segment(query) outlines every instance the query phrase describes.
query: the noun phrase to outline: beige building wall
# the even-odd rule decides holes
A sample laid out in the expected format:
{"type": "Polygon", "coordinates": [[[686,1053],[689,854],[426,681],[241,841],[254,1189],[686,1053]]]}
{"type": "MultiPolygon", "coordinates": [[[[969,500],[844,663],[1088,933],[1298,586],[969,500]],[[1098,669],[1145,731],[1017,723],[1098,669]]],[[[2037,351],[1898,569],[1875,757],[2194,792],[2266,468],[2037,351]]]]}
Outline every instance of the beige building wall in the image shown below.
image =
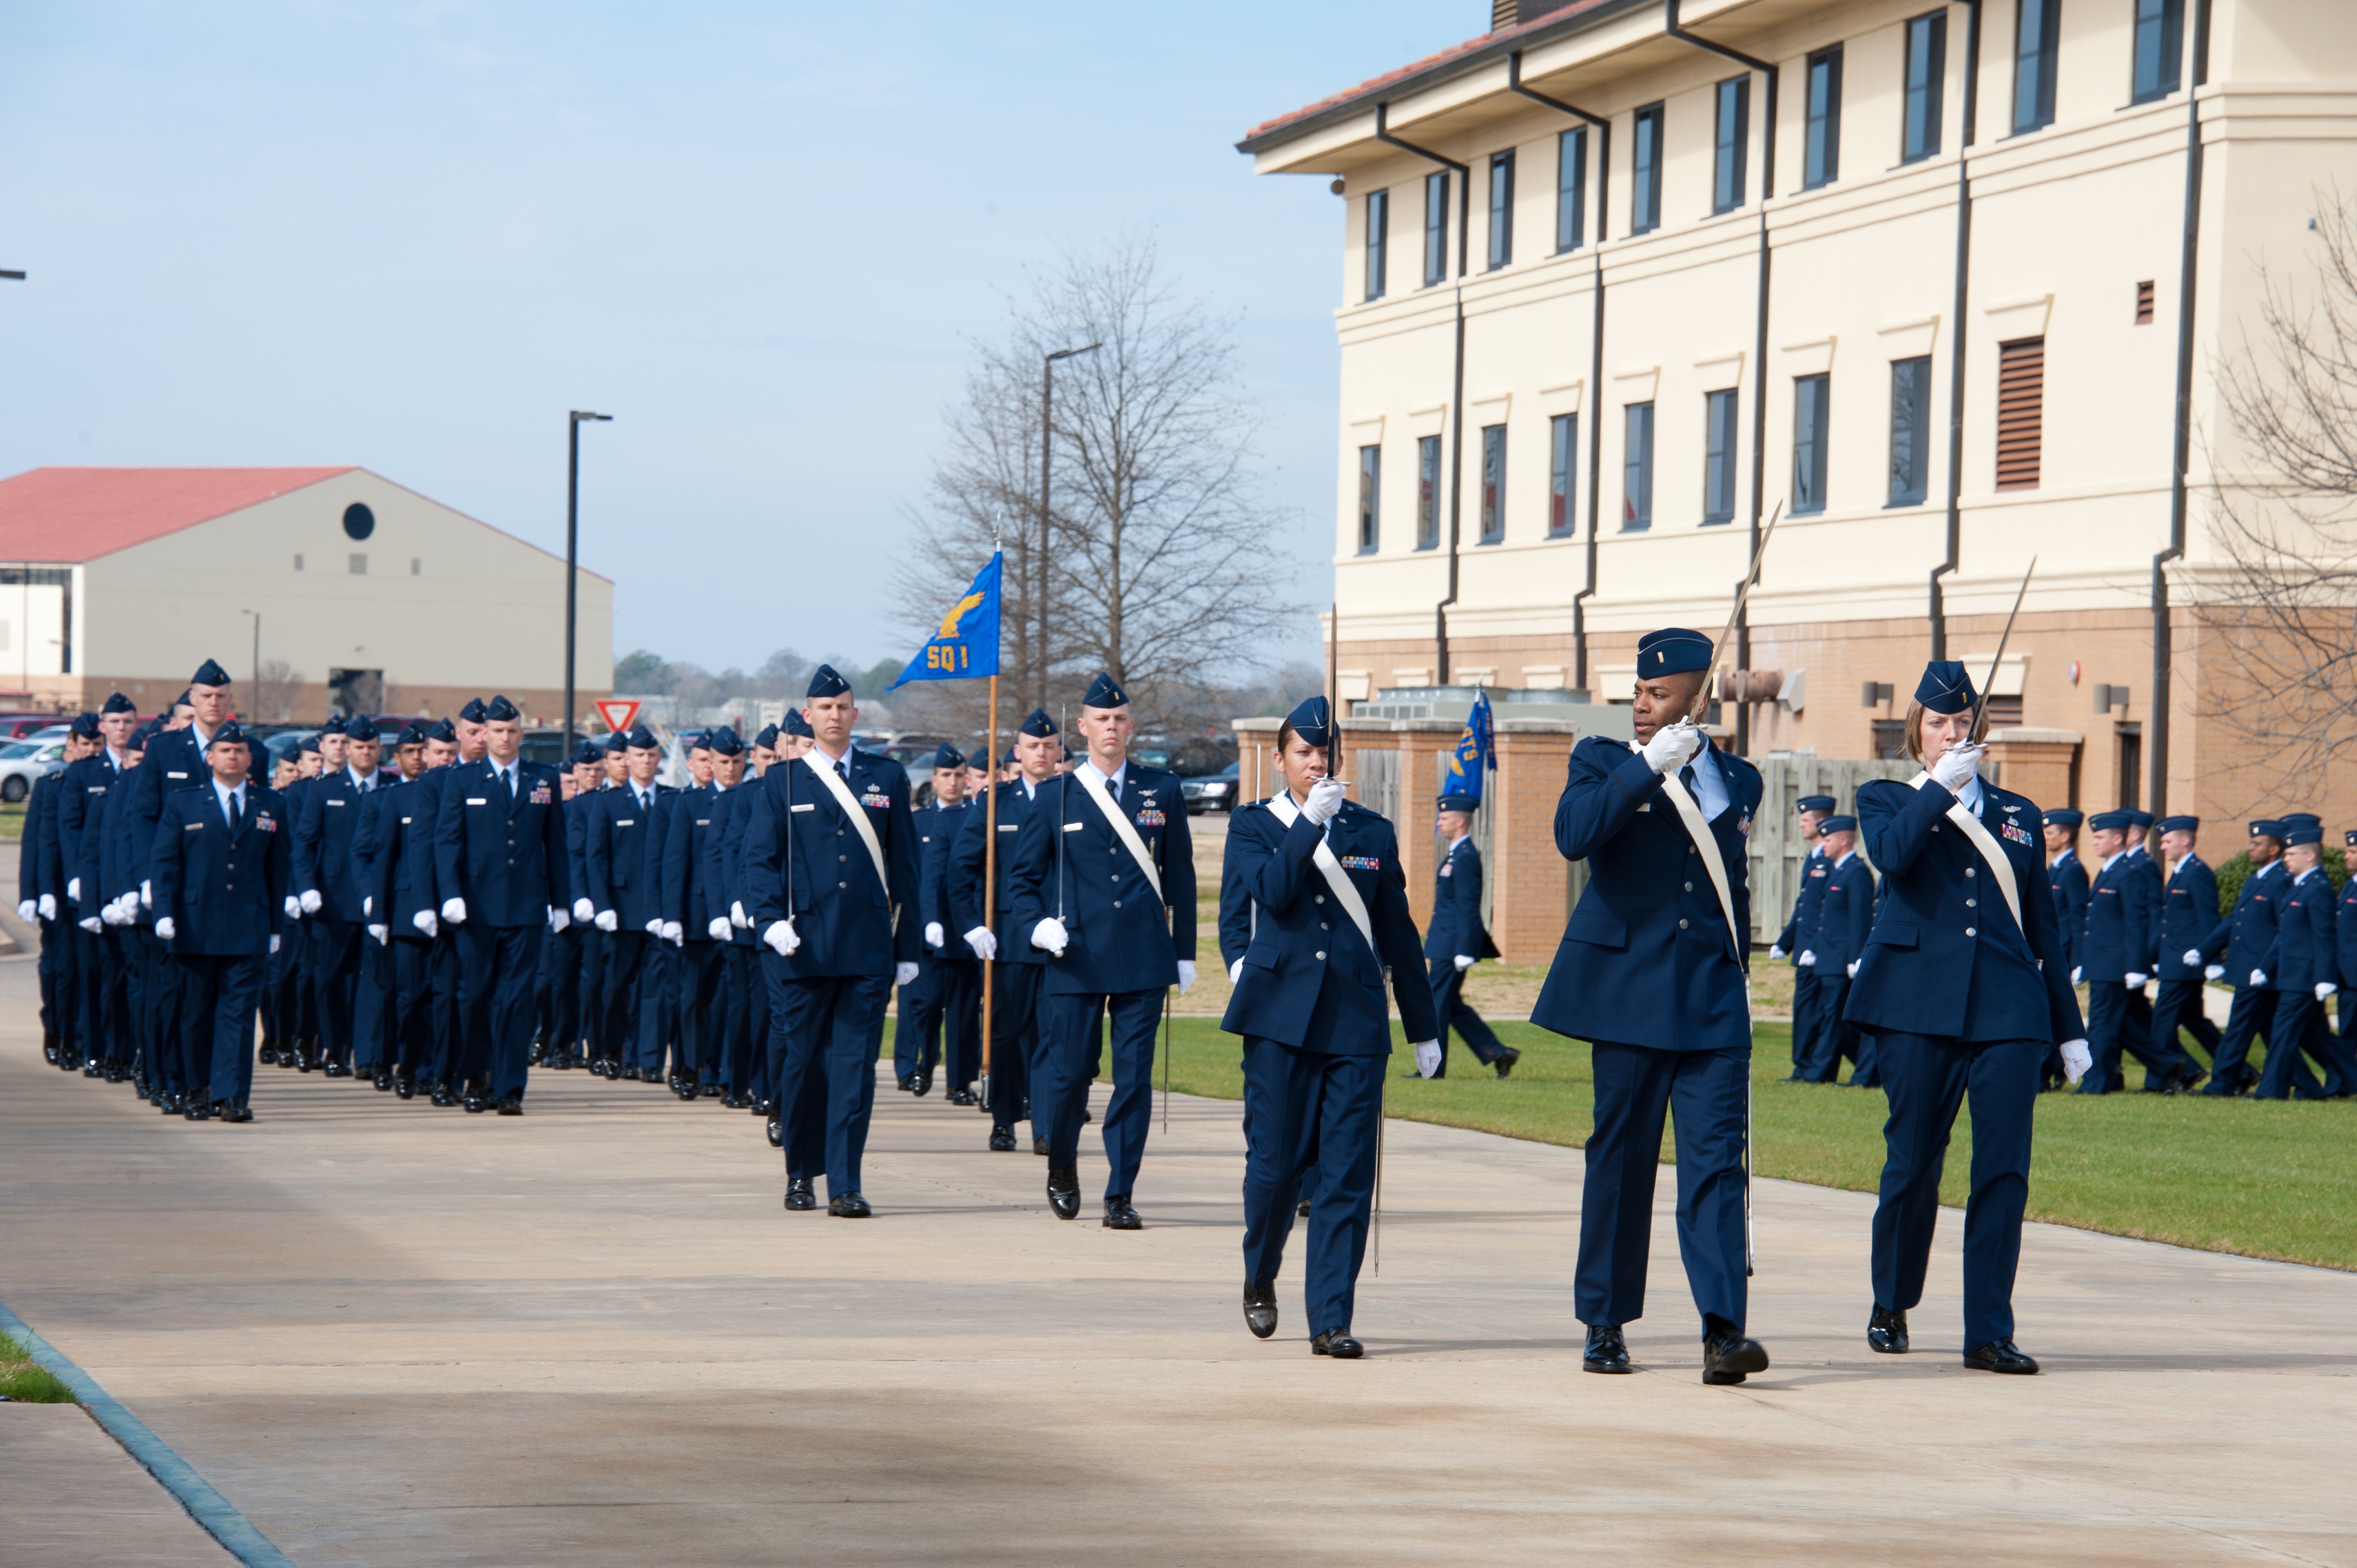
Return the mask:
{"type": "MultiPolygon", "coordinates": [[[[2077,734],[2080,804],[2153,798],[2134,762],[2152,736],[2152,557],[2169,544],[2194,0],[2188,0],[2179,90],[2131,104],[2133,0],[2063,0],[2053,124],[2012,134],[2015,0],[1983,5],[1975,145],[1962,149],[1969,7],[1948,5],[1941,152],[1901,167],[1904,28],[1923,0],[1809,5],[1726,0],[1685,5],[1684,27],[1781,66],[1773,197],[1763,201],[1765,82],[1752,76],[1745,202],[1712,216],[1714,84],[1745,68],[1664,36],[1660,6],[1530,35],[1521,81],[1611,120],[1609,192],[1598,244],[1593,130],[1584,245],[1555,256],[1558,134],[1577,122],[1510,91],[1503,55],[1437,81],[1411,77],[1335,114],[1248,141],[1263,172],[1332,172],[1344,177],[1336,562],[1345,693],[1437,678],[1436,604],[1449,591],[1446,472],[1438,550],[1415,548],[1415,435],[1463,436],[1457,599],[1447,617],[1450,675],[1505,686],[1564,684],[1578,660],[1571,606],[1588,576],[1590,460],[1601,464],[1587,674],[1598,701],[1623,692],[1638,633],[1668,623],[1719,631],[1749,552],[1757,399],[1766,399],[1762,513],[1792,497],[1795,376],[1831,378],[1827,506],[1781,526],[1751,604],[1752,668],[1803,674],[1804,705],[1751,707],[1750,747],[1871,755],[1864,682],[1895,683],[1900,712],[1932,643],[1929,577],[1946,552],[1952,349],[1965,349],[1958,564],[1944,584],[1948,656],[1989,655],[2026,566],[2039,563],[2007,664],[2027,726],[2077,734]],[[2036,489],[1996,489],[1999,345],[2044,337],[2043,459],[2036,489]],[[1472,167],[1467,273],[1457,278],[1454,189],[1448,280],[1423,288],[1423,181],[1435,164],[1375,139],[1375,97],[1392,134],[1472,167]],[[1932,362],[1928,487],[1920,504],[1889,504],[1892,361],[1928,353],[1932,362]],[[1844,47],[1839,178],[1803,191],[1807,54],[1844,47]],[[1703,525],[1706,394],[1739,391],[1734,521],[1703,525]],[[1666,106],[1662,227],[1631,238],[1632,114],[1655,101],[1666,106]],[[1650,531],[1622,530],[1627,405],[1655,403],[1653,518],[1650,531]],[[1550,418],[1578,414],[1574,532],[1547,536],[1550,418]],[[1512,263],[1488,271],[1488,156],[1515,151],[1512,263]],[[1508,430],[1503,541],[1480,544],[1481,427],[1508,430]],[[1366,194],[1390,190],[1388,294],[1363,299],[1366,194]],[[1383,449],[1382,543],[1357,553],[1360,447],[1383,449]],[[1971,257],[1965,310],[1954,308],[1960,158],[1971,187],[1971,257]],[[1607,292],[1600,375],[1593,339],[1598,268],[1607,292]],[[1759,321],[1763,231],[1770,259],[1764,356],[1759,321]],[[1464,408],[1449,408],[1461,308],[1464,408]],[[2126,706],[2094,711],[2096,684],[2126,685],[2126,706]],[[2140,284],[2151,285],[2151,321],[2137,324],[2140,284]]],[[[2258,694],[2235,692],[2204,642],[2227,563],[2213,532],[2212,478],[2238,492],[2255,478],[2232,441],[2215,378],[2257,324],[2264,276],[2310,278],[2321,251],[2307,223],[2319,192],[2357,167],[2357,7],[2340,0],[2217,0],[2201,118],[2205,161],[2197,273],[2188,550],[2168,571],[2174,619],[2169,805],[2227,816],[2290,800],[2357,822],[2357,781],[2272,776],[2233,716],[2258,694]]]]}

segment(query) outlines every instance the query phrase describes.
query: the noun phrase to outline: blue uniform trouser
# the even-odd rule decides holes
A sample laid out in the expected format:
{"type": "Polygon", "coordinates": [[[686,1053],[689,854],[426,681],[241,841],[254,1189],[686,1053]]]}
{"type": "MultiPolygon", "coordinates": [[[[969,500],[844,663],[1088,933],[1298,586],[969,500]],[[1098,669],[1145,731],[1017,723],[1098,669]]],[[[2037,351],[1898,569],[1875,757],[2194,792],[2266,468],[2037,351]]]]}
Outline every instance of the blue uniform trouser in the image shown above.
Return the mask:
{"type": "Polygon", "coordinates": [[[353,993],[353,1058],[356,1070],[365,1073],[389,1069],[392,1059],[389,1036],[393,964],[389,943],[381,942],[363,929],[358,947],[353,993]]]}
{"type": "MultiPolygon", "coordinates": [[[[896,1080],[904,1082],[931,1069],[941,1061],[941,978],[934,954],[923,950],[918,957],[919,974],[909,984],[899,987],[893,1052],[896,1080]]],[[[963,1086],[952,1079],[949,1087],[953,1090],[963,1086]]]]}
{"type": "Polygon", "coordinates": [[[588,934],[577,921],[544,939],[548,974],[546,1014],[543,1035],[544,1062],[571,1061],[579,1056],[582,1033],[581,972],[588,934]]]}
{"type": "Polygon", "coordinates": [[[1481,1016],[1461,997],[1466,972],[1458,970],[1450,957],[1428,959],[1428,981],[1440,1026],[1438,1040],[1442,1055],[1441,1069],[1436,1076],[1445,1076],[1451,1028],[1460,1035],[1479,1062],[1488,1066],[1502,1055],[1505,1047],[1481,1016]]]}
{"type": "Polygon", "coordinates": [[[604,934],[601,1009],[605,1023],[607,1057],[633,1069],[642,1065],[637,1032],[651,940],[641,930],[619,929],[604,934]]]}
{"type": "Polygon", "coordinates": [[[2153,1050],[2158,1054],[2175,1053],[2191,1058],[2178,1041],[2180,1027],[2192,1036],[2197,1045],[2214,1060],[2222,1042],[2219,1029],[2207,1019],[2204,1004],[2205,987],[2201,979],[2159,981],[2158,997],[2153,1009],[2153,1050]]]}
{"type": "Polygon", "coordinates": [[[2142,1000],[2140,987],[2133,991],[2124,982],[2091,981],[2086,1025],[2093,1066],[2079,1089],[2083,1093],[2107,1093],[2126,1089],[2123,1052],[2133,1055],[2146,1066],[2148,1082],[2167,1079],[2194,1065],[2169,1041],[2167,1054],[2161,1054],[2152,1033],[2148,1015],[2140,1032],[2131,1013],[2130,1002],[2142,1000]]]}
{"type": "Polygon", "coordinates": [[[691,1073],[697,1086],[720,1084],[723,1079],[723,1047],[729,1022],[724,994],[726,945],[706,939],[690,939],[673,955],[679,971],[679,1040],[683,1072],[691,1073]]]}
{"type": "Polygon", "coordinates": [[[1035,1133],[1045,1112],[1051,1169],[1068,1169],[1077,1165],[1078,1144],[1098,1041],[1098,1019],[1111,1013],[1111,1066],[1114,1090],[1102,1130],[1109,1167],[1104,1197],[1125,1197],[1133,1194],[1151,1121],[1151,1083],[1158,1023],[1168,988],[1151,990],[1109,994],[1045,993],[1040,1003],[1041,1028],[1047,1038],[1041,1074],[1032,1084],[1035,1133]]]}
{"type": "Polygon", "coordinates": [[[184,1060],[177,1036],[181,1012],[178,986],[180,968],[173,962],[167,943],[156,936],[152,925],[135,926],[135,961],[139,975],[141,1073],[151,1093],[185,1092],[184,1060]]]}
{"type": "MultiPolygon", "coordinates": [[[[991,1035],[989,1046],[989,1105],[994,1129],[1010,1129],[1023,1115],[1024,1102],[1032,1087],[1031,1067],[1038,1053],[1039,1011],[1045,965],[996,961],[991,965],[991,1035]]],[[[1035,1133],[1044,1137],[1044,1116],[1034,1116],[1035,1133]]]]}
{"type": "MultiPolygon", "coordinates": [[[[39,1017],[45,1035],[54,1036],[60,1036],[64,1010],[59,998],[59,974],[62,967],[61,944],[63,940],[56,922],[47,919],[38,919],[40,942],[37,963],[40,992],[39,1017]]],[[[34,852],[27,848],[20,852],[28,854],[34,852]]]]}
{"type": "Polygon", "coordinates": [[[423,937],[395,937],[393,941],[393,992],[392,1059],[397,1070],[413,1080],[422,1078],[429,1082],[436,1081],[436,1041],[434,1015],[433,965],[438,944],[423,937]]]}
{"type": "Polygon", "coordinates": [[[112,926],[103,928],[100,937],[106,1011],[109,1020],[108,1047],[104,1056],[110,1062],[128,1069],[138,1055],[140,997],[132,926],[112,926]]]}
{"type": "Polygon", "coordinates": [[[2258,1099],[2323,1098],[2357,1091],[2357,1061],[2349,1060],[2350,1045],[2333,1033],[2322,1002],[2315,998],[2311,990],[2278,992],[2274,1019],[2268,1033],[2268,1051],[2264,1071],[2255,1092],[2258,1099]],[[2325,1069],[2320,1085],[2300,1058],[2304,1052],[2325,1069]]]}
{"type": "Polygon", "coordinates": [[[1593,1042],[1594,1131],[1587,1143],[1576,1286],[1577,1316],[1585,1325],[1618,1326],[1637,1320],[1643,1313],[1654,1189],[1666,1109],[1675,1109],[1677,1232],[1691,1293],[1700,1313],[1740,1330],[1747,1314],[1743,1159],[1750,1055],[1749,1047],[1681,1052],[1606,1042],[1593,1042]]]}
{"type": "Polygon", "coordinates": [[[463,1087],[462,1068],[466,1056],[462,966],[458,957],[454,928],[445,925],[432,940],[434,953],[430,969],[431,1002],[435,1045],[433,1079],[449,1086],[455,1091],[463,1087]]]}
{"type": "Polygon", "coordinates": [[[661,938],[644,934],[644,955],[640,969],[638,997],[637,1062],[642,1078],[650,1081],[664,1081],[667,1063],[672,1071],[684,1070],[678,1046],[680,963],[678,950],[661,938]]]}
{"type": "Polygon", "coordinates": [[[2212,1080],[2201,1092],[2215,1096],[2233,1096],[2257,1075],[2249,1069],[2246,1058],[2255,1037],[2264,1037],[2271,1046],[2275,1036],[2273,1024],[2279,993],[2268,988],[2249,985],[2246,982],[2236,983],[2228,1020],[2212,1059],[2212,1080]]]}
{"type": "Polygon", "coordinates": [[[604,1060],[613,1054],[608,1044],[608,1015],[604,989],[609,950],[608,935],[591,925],[581,926],[582,942],[577,990],[587,1056],[591,1060],[604,1060]]]}
{"type": "Polygon", "coordinates": [[[1887,1153],[1872,1228],[1871,1271],[1875,1304],[1888,1310],[1907,1311],[1921,1302],[1936,1223],[1944,1156],[1959,1109],[1970,1096],[1973,1148],[1964,1239],[1964,1350],[1970,1351],[2015,1333],[2010,1299],[2018,1268],[2031,1152],[2032,1117],[2049,1041],[2033,1039],[1968,1045],[1948,1038],[1882,1031],[1878,1040],[1890,1112],[1884,1129],[1887,1153]]]}
{"type": "Polygon", "coordinates": [[[757,993],[764,995],[754,948],[733,940],[721,948],[723,1011],[724,1018],[721,1047],[726,1082],[733,1093],[758,1101],[770,1097],[761,1066],[766,1057],[766,1028],[756,1034],[753,1001],[757,993]]]}
{"type": "Polygon", "coordinates": [[[1243,1043],[1244,1115],[1247,1157],[1243,1191],[1245,1276],[1248,1283],[1275,1284],[1300,1196],[1312,1194],[1304,1294],[1309,1333],[1347,1332],[1352,1324],[1356,1282],[1368,1240],[1386,1056],[1334,1055],[1300,1050],[1264,1038],[1247,1036],[1243,1043]]]}
{"type": "Polygon", "coordinates": [[[1827,1011],[1824,1003],[1823,987],[1815,965],[1795,966],[1792,1025],[1792,1078],[1803,1081],[1831,1081],[1838,1077],[1838,1036],[1825,1026],[1827,1011]],[[1822,1058],[1829,1054],[1833,1058],[1832,1071],[1825,1073],[1822,1058]]]}
{"type": "Polygon", "coordinates": [[[954,1089],[976,1084],[982,1071],[980,1040],[980,969],[975,961],[952,957],[936,957],[933,962],[936,1004],[940,1011],[945,1080],[954,1089]]]}
{"type": "Polygon", "coordinates": [[[108,975],[110,946],[101,935],[83,930],[78,923],[72,928],[75,951],[75,976],[81,1026],[81,1053],[86,1061],[103,1061],[114,1054],[110,1027],[113,1022],[108,975]]]}
{"type": "Polygon", "coordinates": [[[525,1090],[532,1028],[532,996],[544,925],[492,926],[471,920],[457,929],[457,943],[466,1004],[464,1076],[468,1079],[489,1078],[488,1096],[493,1102],[525,1090]]]}
{"type": "Polygon", "coordinates": [[[191,1094],[200,1094],[212,1101],[244,1105],[250,1094],[254,1057],[254,1016],[267,966],[262,956],[180,955],[178,960],[182,968],[182,1005],[191,1094]]]}
{"type": "Polygon", "coordinates": [[[322,1060],[347,1061],[353,1060],[356,990],[362,928],[358,924],[324,916],[304,922],[308,929],[311,967],[308,976],[319,1025],[322,1060]]]}
{"type": "Polygon", "coordinates": [[[787,1132],[789,1177],[810,1176],[812,1122],[821,1121],[824,1171],[829,1199],[861,1190],[862,1162],[875,1101],[874,1069],[880,1056],[883,1014],[892,988],[891,974],[789,978],[780,961],[766,962],[774,1026],[785,1035],[786,1049],[779,1107],[787,1132]],[[798,1146],[802,1165],[796,1169],[798,1146]]]}

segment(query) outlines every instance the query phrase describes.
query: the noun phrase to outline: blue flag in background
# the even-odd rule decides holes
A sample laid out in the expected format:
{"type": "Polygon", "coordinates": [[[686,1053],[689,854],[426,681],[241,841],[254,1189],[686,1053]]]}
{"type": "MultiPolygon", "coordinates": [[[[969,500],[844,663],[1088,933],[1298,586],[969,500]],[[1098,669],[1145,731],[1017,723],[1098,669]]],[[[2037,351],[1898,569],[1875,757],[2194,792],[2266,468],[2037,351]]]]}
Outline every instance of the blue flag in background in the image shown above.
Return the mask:
{"type": "Polygon", "coordinates": [[[1485,688],[1479,688],[1464,730],[1443,776],[1441,793],[1444,797],[1459,797],[1477,806],[1481,802],[1485,772],[1496,767],[1491,755],[1491,708],[1485,688]]]}
{"type": "Polygon", "coordinates": [[[964,594],[942,618],[934,635],[909,662],[889,690],[914,682],[994,676],[998,672],[1002,556],[996,552],[964,594]]]}

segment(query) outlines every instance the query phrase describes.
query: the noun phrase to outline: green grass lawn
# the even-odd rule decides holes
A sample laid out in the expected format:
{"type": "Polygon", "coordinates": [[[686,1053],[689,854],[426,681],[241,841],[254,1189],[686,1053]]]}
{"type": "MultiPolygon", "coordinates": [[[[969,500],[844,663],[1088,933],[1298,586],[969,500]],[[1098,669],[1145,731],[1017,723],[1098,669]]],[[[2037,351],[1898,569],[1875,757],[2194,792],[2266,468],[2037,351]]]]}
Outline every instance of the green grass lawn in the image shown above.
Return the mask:
{"type": "Polygon", "coordinates": [[[68,1403],[77,1402],[68,1386],[48,1370],[33,1361],[23,1347],[10,1336],[0,1334],[0,1396],[17,1402],[68,1403]]]}
{"type": "Polygon", "coordinates": [[[26,807],[21,803],[14,805],[0,803],[0,839],[22,839],[26,820],[26,807]]]}
{"type": "MultiPolygon", "coordinates": [[[[2032,1219],[2190,1247],[2357,1271],[2357,1102],[2264,1102],[2123,1093],[2102,1097],[2042,1096],[2038,1106],[2029,1208],[2032,1219]]],[[[1591,1130],[1592,1088],[1588,1047],[1527,1024],[1501,1024],[1498,1035],[1524,1053],[1512,1078],[1501,1082],[1454,1044],[1448,1079],[1390,1079],[1387,1104],[1390,1115],[1577,1147],[1591,1130]]],[[[1755,1169],[1761,1175],[1870,1193],[1880,1176],[1887,1102],[1880,1091],[1778,1082],[1790,1069],[1789,1026],[1759,1024],[1753,1068],[1755,1169]]],[[[1176,1020],[1171,1083],[1179,1090],[1231,1100],[1243,1094],[1238,1041],[1207,1017],[1176,1020]]],[[[1943,1201],[1960,1207],[1967,1193],[1969,1113],[1960,1115],[1943,1185],[1943,1201]]]]}

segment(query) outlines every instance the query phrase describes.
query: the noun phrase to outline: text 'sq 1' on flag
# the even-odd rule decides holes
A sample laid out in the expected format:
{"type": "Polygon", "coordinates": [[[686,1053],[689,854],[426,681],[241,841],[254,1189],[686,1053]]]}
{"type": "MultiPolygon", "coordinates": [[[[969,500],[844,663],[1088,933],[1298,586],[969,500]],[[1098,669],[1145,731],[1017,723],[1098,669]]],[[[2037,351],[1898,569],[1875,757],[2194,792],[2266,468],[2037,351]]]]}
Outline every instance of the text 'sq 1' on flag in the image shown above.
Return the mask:
{"type": "Polygon", "coordinates": [[[998,673],[1002,556],[996,552],[967,590],[943,616],[933,636],[908,664],[892,687],[909,682],[993,676],[998,673]]]}
{"type": "Polygon", "coordinates": [[[1485,688],[1479,688],[1464,730],[1453,753],[1446,759],[1441,792],[1442,796],[1462,798],[1470,805],[1479,805],[1482,800],[1485,772],[1496,765],[1491,755],[1491,708],[1485,688]]]}

